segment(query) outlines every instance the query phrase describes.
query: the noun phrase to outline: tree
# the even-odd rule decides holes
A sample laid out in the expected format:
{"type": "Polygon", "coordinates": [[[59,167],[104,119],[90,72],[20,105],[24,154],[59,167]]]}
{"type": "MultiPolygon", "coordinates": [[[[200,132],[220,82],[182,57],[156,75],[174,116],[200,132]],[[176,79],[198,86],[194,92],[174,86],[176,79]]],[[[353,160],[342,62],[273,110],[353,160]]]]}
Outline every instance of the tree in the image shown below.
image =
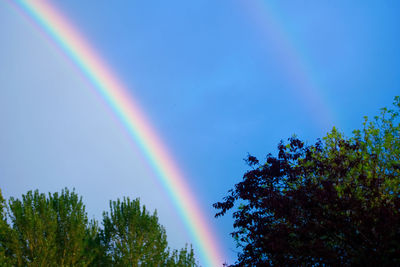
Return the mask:
{"type": "Polygon", "coordinates": [[[5,200],[2,195],[1,190],[0,191],[0,266],[12,266],[11,254],[10,249],[10,242],[11,242],[10,238],[11,230],[7,222],[6,217],[6,204],[5,200]]]}
{"type": "Polygon", "coordinates": [[[30,191],[27,194],[22,196],[22,201],[11,197],[9,201],[10,217],[12,224],[12,240],[11,249],[15,258],[14,264],[18,266],[34,266],[57,265],[57,244],[56,240],[57,230],[57,214],[51,207],[50,201],[42,194],[37,191],[34,192],[30,191]]]}
{"type": "Polygon", "coordinates": [[[56,236],[57,248],[57,266],[88,266],[96,256],[97,252],[93,246],[88,252],[88,248],[90,244],[98,236],[98,230],[96,222],[94,221],[89,222],[85,207],[82,201],[82,197],[79,197],[75,192],[71,192],[66,188],[61,191],[61,195],[57,193],[49,194],[49,200],[52,208],[57,215],[56,225],[57,224],[56,236]]]}
{"type": "Polygon", "coordinates": [[[56,193],[47,196],[36,191],[30,191],[25,195],[23,195],[21,200],[10,198],[9,205],[9,213],[12,226],[8,248],[11,252],[9,257],[13,259],[13,265],[20,266],[88,266],[96,254],[91,250],[89,254],[87,250],[87,245],[96,233],[93,232],[88,220],[82,200],[77,194],[65,188],[60,194],[56,193]]]}
{"type": "Polygon", "coordinates": [[[278,157],[268,155],[266,163],[260,164],[257,158],[248,155],[247,162],[251,168],[222,201],[213,205],[219,211],[216,216],[225,215],[228,210],[236,209],[233,214],[235,231],[231,234],[242,249],[234,266],[306,265],[315,266],[363,265],[372,266],[400,265],[400,186],[400,128],[399,119],[400,100],[397,96],[394,103],[396,110],[382,109],[381,116],[377,117],[370,123],[366,117],[363,129],[354,131],[352,138],[346,138],[334,128],[327,136],[313,145],[308,146],[296,137],[290,138],[286,146],[282,141],[278,146],[278,157]]]}
{"type": "Polygon", "coordinates": [[[197,266],[192,248],[186,247],[180,250],[169,250],[164,227],[158,223],[158,218],[155,211],[151,216],[144,206],[142,208],[138,199],[132,201],[128,198],[110,202],[110,213],[104,212],[103,217],[103,229],[100,228],[95,220],[89,221],[81,197],[65,188],[59,193],[45,195],[37,190],[33,192],[29,191],[26,195],[22,195],[22,200],[10,198],[7,204],[0,191],[0,266],[147,266],[190,267],[197,266]]]}
{"type": "Polygon", "coordinates": [[[121,201],[110,201],[110,212],[103,213],[103,224],[104,228],[101,233],[103,246],[105,249],[105,260],[102,262],[106,262],[111,266],[196,266],[193,250],[183,249],[179,251],[175,250],[170,254],[168,246],[166,232],[163,226],[159,224],[156,211],[151,215],[145,206],[141,206],[139,199],[132,200],[125,198],[121,201]]]}
{"type": "Polygon", "coordinates": [[[167,243],[165,230],[158,222],[156,212],[152,215],[146,210],[145,206],[141,207],[139,199],[131,201],[129,198],[124,198],[123,201],[110,201],[110,213],[107,212],[103,213],[103,224],[104,228],[103,235],[103,240],[109,257],[114,266],[130,266],[151,265],[158,266],[165,261],[168,255],[167,250],[167,243]]]}
{"type": "Polygon", "coordinates": [[[173,267],[177,266],[181,267],[182,266],[191,267],[199,265],[197,264],[194,256],[194,252],[192,247],[191,246],[189,251],[187,244],[186,247],[180,250],[181,251],[175,250],[170,254],[170,255],[166,262],[165,266],[169,267],[173,267]]]}

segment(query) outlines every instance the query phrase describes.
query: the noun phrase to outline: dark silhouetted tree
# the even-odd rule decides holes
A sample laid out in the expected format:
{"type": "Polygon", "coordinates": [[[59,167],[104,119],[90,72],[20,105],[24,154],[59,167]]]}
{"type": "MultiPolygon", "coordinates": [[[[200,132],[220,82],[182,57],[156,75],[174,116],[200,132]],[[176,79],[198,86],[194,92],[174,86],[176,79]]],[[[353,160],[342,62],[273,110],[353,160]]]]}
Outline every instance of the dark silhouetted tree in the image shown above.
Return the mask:
{"type": "Polygon", "coordinates": [[[247,162],[251,168],[222,201],[213,205],[219,211],[216,216],[222,216],[229,210],[233,210],[234,226],[235,230],[232,234],[241,250],[235,266],[345,266],[353,265],[362,266],[400,266],[400,128],[399,119],[400,99],[395,97],[395,110],[382,109],[381,115],[370,122],[365,118],[363,129],[354,131],[352,138],[346,138],[334,128],[327,136],[313,145],[307,145],[296,137],[290,138],[288,144],[280,143],[278,147],[278,157],[268,155],[266,162],[262,164],[253,156],[248,157],[247,162]]]}

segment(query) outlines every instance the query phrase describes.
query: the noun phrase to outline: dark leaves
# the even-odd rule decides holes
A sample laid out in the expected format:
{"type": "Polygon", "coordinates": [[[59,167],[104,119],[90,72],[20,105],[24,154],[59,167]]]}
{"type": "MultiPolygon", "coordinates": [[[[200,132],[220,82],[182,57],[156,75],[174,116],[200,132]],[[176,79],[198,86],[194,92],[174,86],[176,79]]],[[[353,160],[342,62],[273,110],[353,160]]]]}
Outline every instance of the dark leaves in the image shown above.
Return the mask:
{"type": "MultiPolygon", "coordinates": [[[[314,145],[308,146],[295,137],[289,138],[287,144],[280,142],[278,146],[278,157],[273,157],[270,153],[262,166],[255,157],[248,155],[247,162],[252,169],[245,173],[242,181],[237,184],[222,201],[213,205],[219,211],[216,216],[223,216],[228,210],[235,209],[233,213],[235,231],[232,234],[241,250],[236,266],[282,266],[295,265],[318,266],[343,266],[350,265],[382,266],[400,265],[400,180],[398,168],[400,160],[400,125],[395,123],[399,113],[385,110],[385,114],[374,123],[365,126],[364,131],[356,131],[353,138],[347,139],[335,129],[314,145]],[[390,113],[390,119],[383,117],[386,113],[390,113]]],[[[400,102],[397,97],[397,107],[400,102]]]]}

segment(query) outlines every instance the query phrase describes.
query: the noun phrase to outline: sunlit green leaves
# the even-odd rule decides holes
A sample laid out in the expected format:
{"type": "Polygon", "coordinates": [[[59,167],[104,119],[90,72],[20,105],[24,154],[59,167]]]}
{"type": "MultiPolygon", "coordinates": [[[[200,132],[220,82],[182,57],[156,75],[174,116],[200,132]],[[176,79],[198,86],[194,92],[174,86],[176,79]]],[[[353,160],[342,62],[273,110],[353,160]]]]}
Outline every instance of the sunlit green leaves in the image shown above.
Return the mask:
{"type": "Polygon", "coordinates": [[[132,201],[128,198],[110,202],[110,211],[103,214],[103,228],[101,228],[95,220],[89,221],[81,198],[74,192],[64,188],[60,193],[42,194],[37,191],[30,191],[20,199],[10,198],[7,205],[0,192],[0,266],[167,266],[172,267],[179,266],[188,267],[197,266],[192,247],[186,247],[180,250],[171,250],[168,246],[165,228],[158,223],[158,218],[156,212],[151,215],[145,207],[140,205],[139,198],[132,201]]]}

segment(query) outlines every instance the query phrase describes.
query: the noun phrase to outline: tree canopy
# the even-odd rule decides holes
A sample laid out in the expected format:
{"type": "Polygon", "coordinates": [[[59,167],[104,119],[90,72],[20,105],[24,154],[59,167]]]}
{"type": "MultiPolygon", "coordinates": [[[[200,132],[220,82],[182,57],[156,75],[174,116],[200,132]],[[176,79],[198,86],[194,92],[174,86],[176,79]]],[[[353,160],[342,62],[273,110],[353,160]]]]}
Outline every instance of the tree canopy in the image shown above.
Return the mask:
{"type": "Polygon", "coordinates": [[[265,163],[260,163],[256,157],[249,155],[247,161],[251,169],[244,174],[243,180],[236,185],[221,202],[215,203],[214,207],[219,210],[215,217],[224,216],[228,210],[233,210],[234,228],[232,235],[241,249],[235,266],[272,266],[276,265],[343,266],[353,265],[378,266],[391,266],[400,264],[400,131],[399,117],[400,101],[396,96],[393,110],[382,109],[381,114],[370,121],[366,117],[362,129],[353,131],[353,137],[347,138],[335,128],[322,139],[311,145],[306,144],[295,136],[290,137],[287,144],[281,142],[278,146],[278,156],[268,155],[265,163]]]}
{"type": "Polygon", "coordinates": [[[150,214],[138,199],[131,201],[128,197],[122,200],[110,201],[110,212],[103,212],[103,227],[99,227],[98,223],[94,220],[89,221],[82,199],[75,192],[65,189],[60,192],[46,195],[37,190],[27,192],[21,199],[10,198],[7,204],[0,191],[0,266],[171,266],[197,266],[193,250],[186,247],[180,250],[171,250],[168,246],[166,232],[163,226],[158,223],[157,213],[150,214]]]}
{"type": "Polygon", "coordinates": [[[151,215],[145,206],[141,206],[139,199],[131,200],[127,197],[122,200],[110,201],[110,212],[103,212],[103,224],[104,228],[101,232],[101,239],[106,251],[106,258],[116,266],[196,266],[193,250],[187,252],[187,247],[179,251],[175,250],[171,254],[168,246],[166,232],[164,227],[158,223],[158,219],[156,211],[151,215]]]}
{"type": "Polygon", "coordinates": [[[88,220],[82,200],[74,193],[65,189],[60,194],[56,193],[47,195],[36,192],[29,191],[26,195],[22,195],[22,200],[10,198],[9,203],[9,217],[12,224],[8,243],[9,255],[13,257],[14,265],[23,266],[43,266],[47,265],[62,266],[87,266],[90,262],[93,256],[85,251],[87,239],[91,237],[85,232],[89,225],[88,220]]]}
{"type": "Polygon", "coordinates": [[[158,219],[156,213],[151,216],[144,206],[142,208],[138,199],[132,201],[128,198],[124,198],[123,201],[118,200],[110,202],[110,212],[103,213],[103,223],[104,227],[103,234],[103,241],[106,246],[108,256],[119,266],[138,266],[142,263],[153,263],[157,266],[164,262],[168,255],[167,250],[167,243],[165,229],[158,223],[158,219]]]}

